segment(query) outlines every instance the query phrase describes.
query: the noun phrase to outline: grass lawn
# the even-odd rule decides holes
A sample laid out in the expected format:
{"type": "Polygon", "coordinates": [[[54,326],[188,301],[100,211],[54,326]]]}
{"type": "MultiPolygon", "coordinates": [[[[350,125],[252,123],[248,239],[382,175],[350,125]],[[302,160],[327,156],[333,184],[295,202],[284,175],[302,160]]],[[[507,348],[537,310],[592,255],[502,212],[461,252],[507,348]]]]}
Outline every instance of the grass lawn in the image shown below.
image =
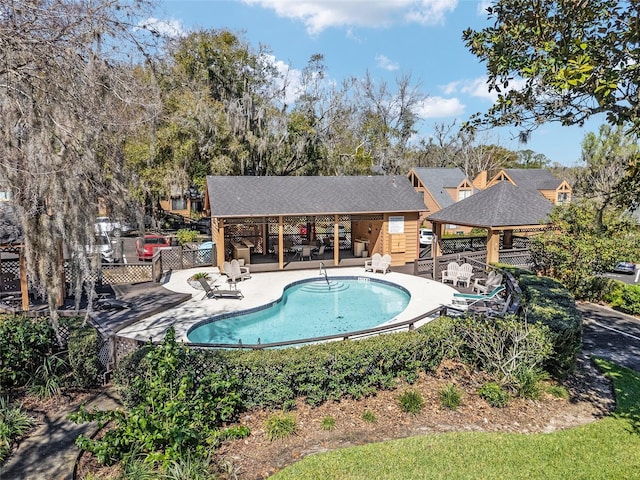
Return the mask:
{"type": "Polygon", "coordinates": [[[564,479],[640,479],[640,373],[613,364],[603,360],[597,360],[598,366],[612,379],[616,393],[617,407],[613,415],[588,425],[548,434],[511,434],[471,432],[429,435],[345,449],[310,456],[271,477],[278,480],[295,479],[373,479],[377,480],[390,479],[564,479]]]}

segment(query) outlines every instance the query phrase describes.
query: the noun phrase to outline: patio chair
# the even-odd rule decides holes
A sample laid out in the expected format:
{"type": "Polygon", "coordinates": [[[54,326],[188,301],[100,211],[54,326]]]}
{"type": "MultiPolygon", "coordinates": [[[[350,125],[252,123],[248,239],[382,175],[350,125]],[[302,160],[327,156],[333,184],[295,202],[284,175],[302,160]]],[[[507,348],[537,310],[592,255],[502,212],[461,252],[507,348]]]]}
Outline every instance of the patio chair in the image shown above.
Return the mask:
{"type": "Polygon", "coordinates": [[[233,259],[230,263],[231,268],[238,280],[243,280],[251,278],[250,272],[248,266],[240,266],[238,259],[233,259]]]}
{"type": "Polygon", "coordinates": [[[457,262],[450,262],[447,266],[447,268],[440,273],[442,274],[441,281],[443,284],[449,281],[455,286],[458,279],[458,272],[460,267],[457,262]]]}
{"type": "Polygon", "coordinates": [[[485,302],[498,301],[499,299],[498,295],[505,290],[505,285],[497,285],[488,294],[480,294],[462,293],[456,292],[453,296],[452,307],[464,310],[468,309],[471,306],[481,302],[485,302]]]}
{"type": "Polygon", "coordinates": [[[243,295],[241,291],[236,289],[232,290],[222,290],[218,288],[218,285],[214,284],[213,287],[203,278],[197,278],[203,288],[205,292],[205,296],[202,298],[226,298],[224,297],[242,299],[243,295]]]}
{"type": "Polygon", "coordinates": [[[303,245],[300,255],[301,260],[304,261],[306,257],[306,259],[311,260],[312,258],[312,247],[309,245],[303,245]]]}
{"type": "Polygon", "coordinates": [[[223,272],[227,277],[227,282],[236,289],[237,287],[237,282],[241,280],[239,273],[236,273],[235,269],[232,267],[230,262],[223,262],[223,272]]]}
{"type": "Polygon", "coordinates": [[[320,258],[324,259],[324,254],[326,246],[322,244],[317,248],[312,250],[311,255],[312,258],[320,258]]]}
{"type": "Polygon", "coordinates": [[[492,270],[485,279],[475,279],[473,286],[473,290],[480,294],[485,294],[496,286],[502,284],[503,275],[492,270]]]}
{"type": "Polygon", "coordinates": [[[382,260],[382,256],[381,254],[376,252],[372,256],[370,260],[366,260],[365,263],[365,271],[371,271],[373,272],[375,267],[376,269],[379,267],[382,260]]]}
{"type": "Polygon", "coordinates": [[[505,316],[509,311],[511,304],[511,295],[509,295],[504,301],[500,297],[496,297],[493,301],[487,304],[483,305],[473,305],[468,308],[468,311],[475,314],[480,314],[492,318],[505,316]]]}
{"type": "Polygon", "coordinates": [[[473,269],[472,265],[468,263],[464,263],[459,267],[457,277],[456,283],[464,283],[467,289],[469,288],[470,282],[473,275],[473,269]]]}
{"type": "Polygon", "coordinates": [[[374,273],[378,271],[384,274],[385,274],[390,271],[390,267],[391,261],[392,260],[391,255],[387,254],[386,254],[384,255],[383,255],[380,261],[377,265],[372,267],[372,272],[375,272],[374,273]]]}

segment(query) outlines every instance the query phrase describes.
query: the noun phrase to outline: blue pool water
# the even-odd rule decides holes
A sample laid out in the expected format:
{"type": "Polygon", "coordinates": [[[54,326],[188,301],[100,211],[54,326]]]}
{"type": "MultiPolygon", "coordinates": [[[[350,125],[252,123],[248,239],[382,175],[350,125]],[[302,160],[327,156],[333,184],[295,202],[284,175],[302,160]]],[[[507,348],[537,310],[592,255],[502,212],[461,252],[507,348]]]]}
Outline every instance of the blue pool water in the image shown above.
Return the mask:
{"type": "Polygon", "coordinates": [[[369,278],[333,277],[327,282],[324,278],[297,282],[286,287],[280,300],[259,309],[231,314],[216,315],[195,325],[187,334],[189,341],[195,343],[252,344],[263,344],[345,333],[374,327],[394,318],[406,308],[410,298],[409,292],[399,286],[369,278]]]}

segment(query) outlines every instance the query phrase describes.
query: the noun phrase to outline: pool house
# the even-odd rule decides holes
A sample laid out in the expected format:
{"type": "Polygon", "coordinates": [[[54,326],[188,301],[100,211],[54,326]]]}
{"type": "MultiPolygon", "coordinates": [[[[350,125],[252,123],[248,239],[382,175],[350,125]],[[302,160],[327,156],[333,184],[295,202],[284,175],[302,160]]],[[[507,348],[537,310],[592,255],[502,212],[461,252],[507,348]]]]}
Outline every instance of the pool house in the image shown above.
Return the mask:
{"type": "Polygon", "coordinates": [[[322,262],[327,266],[338,266],[363,264],[366,258],[376,253],[392,255],[392,266],[405,265],[419,257],[418,235],[420,212],[424,210],[424,204],[406,176],[208,176],[204,207],[211,219],[212,240],[215,245],[216,263],[220,267],[225,260],[235,258],[246,264],[260,266],[262,270],[281,270],[289,268],[312,268],[311,262],[322,262]]]}

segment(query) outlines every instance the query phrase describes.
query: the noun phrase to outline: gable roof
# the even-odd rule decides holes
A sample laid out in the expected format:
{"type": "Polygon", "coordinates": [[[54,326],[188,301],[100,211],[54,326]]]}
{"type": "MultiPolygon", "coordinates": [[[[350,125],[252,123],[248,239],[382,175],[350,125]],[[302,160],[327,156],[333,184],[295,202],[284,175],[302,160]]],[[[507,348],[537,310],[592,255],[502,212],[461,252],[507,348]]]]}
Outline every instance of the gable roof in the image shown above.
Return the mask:
{"type": "Polygon", "coordinates": [[[451,224],[485,228],[545,224],[548,220],[548,215],[555,206],[536,191],[517,187],[509,182],[504,181],[475,194],[429,216],[426,220],[451,224]]]}
{"type": "Polygon", "coordinates": [[[207,185],[211,217],[255,217],[285,215],[353,214],[407,212],[419,212],[424,210],[424,204],[406,176],[207,176],[207,185]]]}
{"type": "Polygon", "coordinates": [[[543,169],[504,169],[504,171],[508,176],[518,187],[527,188],[531,188],[537,190],[555,190],[561,185],[563,181],[555,177],[549,170],[543,169]]]}
{"type": "Polygon", "coordinates": [[[464,172],[458,168],[413,168],[413,170],[425,187],[430,193],[441,208],[444,208],[455,203],[457,199],[452,198],[446,190],[446,188],[457,188],[466,178],[464,172]]]}

